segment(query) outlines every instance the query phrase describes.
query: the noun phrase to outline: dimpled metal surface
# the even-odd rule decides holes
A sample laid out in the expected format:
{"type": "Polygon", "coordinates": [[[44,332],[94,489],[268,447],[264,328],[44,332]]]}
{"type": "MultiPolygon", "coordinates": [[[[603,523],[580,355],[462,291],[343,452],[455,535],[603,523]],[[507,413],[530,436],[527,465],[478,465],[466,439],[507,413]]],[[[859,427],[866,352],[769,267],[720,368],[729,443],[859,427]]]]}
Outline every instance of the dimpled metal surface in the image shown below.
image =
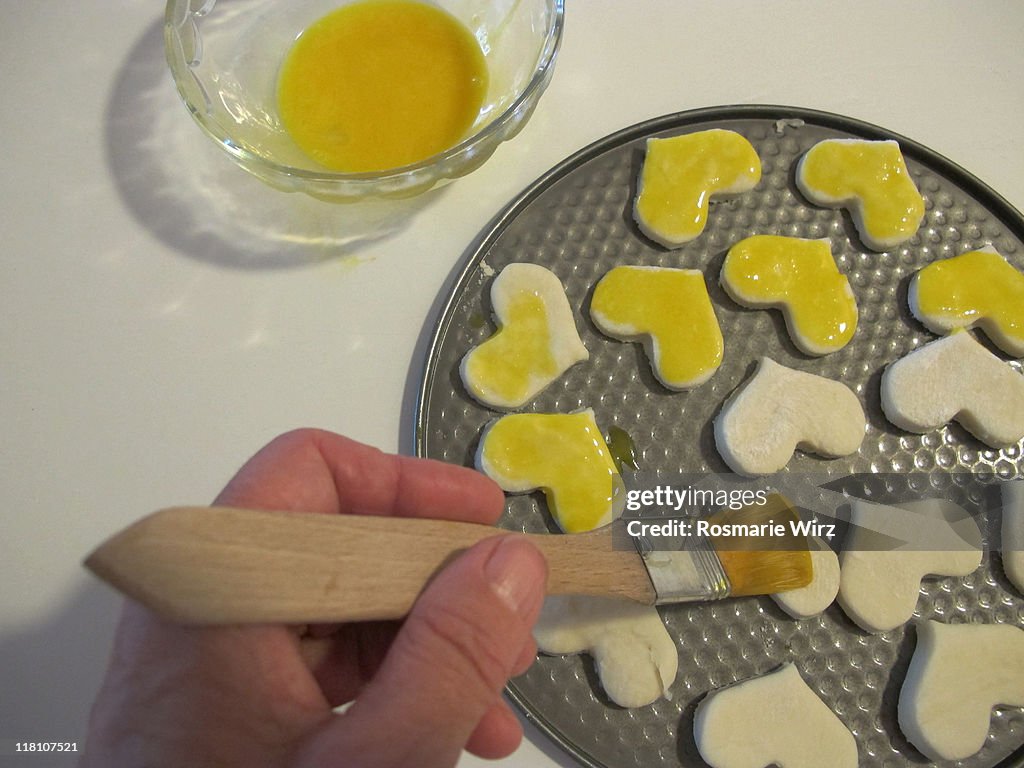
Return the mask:
{"type": "MultiPolygon", "coordinates": [[[[955,424],[919,436],[902,432],[885,421],[879,406],[879,377],[884,367],[934,337],[911,316],[907,303],[908,279],[924,264],[991,243],[1019,269],[1024,268],[1024,221],[1019,213],[968,173],[916,143],[869,125],[838,116],[787,107],[727,107],[667,116],[621,131],[569,158],[517,198],[475,243],[441,313],[428,356],[416,416],[417,454],[471,466],[482,427],[499,414],[477,404],[464,392],[458,369],[462,355],[495,331],[489,308],[490,279],[508,263],[527,260],[549,267],[563,282],[590,358],[567,372],[523,411],[566,412],[590,406],[605,434],[614,425],[631,435],[640,469],[645,473],[728,472],[714,445],[711,422],[727,396],[749,375],[760,356],[847,383],[864,403],[870,428],[857,455],[829,461],[797,452],[786,468],[792,472],[914,472],[933,486],[919,491],[955,497],[956,473],[971,472],[998,480],[1022,477],[1024,444],[992,451],[955,424]],[[656,382],[640,345],[616,342],[598,332],[589,318],[589,297],[598,279],[620,263],[703,269],[725,340],[724,364],[708,382],[691,392],[672,393],[656,382]],[[754,233],[829,239],[838,267],[850,280],[860,311],[859,327],[849,346],[822,359],[805,356],[790,342],[780,312],[743,309],[728,298],[717,282],[725,252],[735,242],[754,233]],[[708,128],[734,129],[751,141],[762,161],[764,176],[753,191],[712,204],[706,231],[685,247],[668,251],[643,237],[631,216],[645,139],[708,128]],[[900,140],[911,173],[926,201],[926,216],[916,236],[896,250],[877,254],[861,245],[848,213],[807,204],[793,182],[795,160],[816,141],[836,137],[900,140]]],[[[671,606],[659,610],[679,650],[680,670],[667,698],[638,709],[623,709],[606,700],[589,656],[541,657],[508,691],[531,720],[584,764],[598,766],[702,766],[692,729],[694,708],[707,692],[793,662],[809,685],[854,733],[863,766],[919,766],[928,762],[900,734],[895,713],[899,691],[914,648],[913,624],[875,635],[860,631],[834,603],[821,617],[793,621],[768,598],[743,598],[714,604],[671,606]]],[[[964,578],[929,578],[923,582],[915,618],[954,622],[1001,622],[1024,627],[1024,601],[1005,580],[997,554],[986,552],[981,569],[964,578]]],[[[958,766],[1024,765],[1024,713],[1018,708],[995,709],[988,740],[980,752],[958,766]]],[[[533,532],[554,531],[540,494],[509,496],[502,526],[533,532]]]]}

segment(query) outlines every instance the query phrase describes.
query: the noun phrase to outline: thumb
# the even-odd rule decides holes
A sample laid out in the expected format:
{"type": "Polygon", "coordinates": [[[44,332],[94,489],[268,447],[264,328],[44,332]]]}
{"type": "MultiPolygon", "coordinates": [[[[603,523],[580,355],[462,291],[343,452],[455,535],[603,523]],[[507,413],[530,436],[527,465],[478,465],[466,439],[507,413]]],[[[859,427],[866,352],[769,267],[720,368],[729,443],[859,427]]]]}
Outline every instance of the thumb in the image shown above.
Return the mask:
{"type": "Polygon", "coordinates": [[[330,722],[302,752],[316,765],[352,764],[379,767],[416,766],[426,768],[453,766],[483,717],[498,704],[501,690],[511,676],[520,672],[524,651],[534,648],[531,632],[544,598],[548,567],[539,551],[521,536],[505,535],[479,542],[439,572],[417,600],[376,675],[344,714],[330,722]]]}

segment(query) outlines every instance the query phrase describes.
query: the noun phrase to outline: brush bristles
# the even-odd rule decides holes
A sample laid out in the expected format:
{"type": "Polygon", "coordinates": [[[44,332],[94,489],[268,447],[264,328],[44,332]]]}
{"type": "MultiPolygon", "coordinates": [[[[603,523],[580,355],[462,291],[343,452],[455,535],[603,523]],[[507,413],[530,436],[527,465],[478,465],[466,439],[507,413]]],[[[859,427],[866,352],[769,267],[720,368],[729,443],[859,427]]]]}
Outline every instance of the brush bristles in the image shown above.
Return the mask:
{"type": "Polygon", "coordinates": [[[737,596],[771,594],[808,586],[814,576],[807,538],[794,533],[790,523],[800,520],[789,500],[779,494],[770,494],[766,504],[748,506],[738,510],[725,509],[715,514],[709,521],[713,525],[731,526],[725,530],[741,532],[742,535],[712,536],[711,541],[730,583],[730,595],[737,596]],[[784,526],[784,533],[778,533],[777,525],[784,526]]]}

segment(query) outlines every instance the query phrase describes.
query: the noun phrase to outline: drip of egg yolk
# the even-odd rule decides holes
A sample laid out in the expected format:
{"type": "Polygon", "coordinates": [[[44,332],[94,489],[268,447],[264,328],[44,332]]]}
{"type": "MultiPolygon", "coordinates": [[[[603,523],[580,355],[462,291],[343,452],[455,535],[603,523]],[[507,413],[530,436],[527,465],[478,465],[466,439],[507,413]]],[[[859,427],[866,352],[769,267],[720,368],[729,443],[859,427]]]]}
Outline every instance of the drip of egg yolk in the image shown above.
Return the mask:
{"type": "Polygon", "coordinates": [[[550,512],[561,530],[569,534],[589,531],[611,522],[614,516],[616,489],[621,487],[621,480],[610,451],[596,423],[592,409],[571,414],[525,413],[506,415],[495,421],[483,435],[478,456],[478,466],[506,491],[518,493],[542,488],[550,512]]]}
{"type": "Polygon", "coordinates": [[[788,330],[795,344],[807,354],[822,355],[839,350],[850,341],[857,327],[858,315],[856,301],[847,278],[840,272],[834,260],[827,240],[812,240],[770,235],[757,235],[742,240],[731,247],[724,262],[721,275],[721,284],[738,303],[752,307],[778,307],[783,311],[788,330]]]}
{"type": "Polygon", "coordinates": [[[919,227],[925,212],[924,201],[910,175],[898,143],[892,140],[882,141],[833,139],[822,141],[812,147],[798,163],[797,184],[811,202],[827,206],[851,205],[855,223],[865,243],[874,249],[881,250],[897,245],[913,236],[919,227]]]}
{"type": "Polygon", "coordinates": [[[667,386],[674,389],[691,388],[705,381],[720,367],[724,347],[722,334],[709,297],[703,274],[699,271],[651,267],[621,266],[608,271],[595,288],[591,304],[591,316],[597,326],[607,335],[627,341],[642,338],[656,376],[667,386]]]}
{"type": "Polygon", "coordinates": [[[1000,254],[989,250],[977,250],[927,265],[916,274],[911,284],[911,306],[915,313],[930,329],[940,333],[978,325],[1002,348],[1010,354],[1024,355],[1024,275],[1007,262],[1000,254]]]}
{"type": "Polygon", "coordinates": [[[487,67],[480,47],[471,33],[446,11],[414,0],[361,0],[333,11],[306,29],[297,39],[281,67],[277,89],[278,111],[286,132],[307,155],[328,169],[345,172],[379,171],[415,163],[451,147],[463,138],[478,116],[488,85],[487,67]]]}
{"type": "Polygon", "coordinates": [[[574,364],[588,358],[588,353],[578,335],[572,310],[560,281],[554,273],[538,265],[524,262],[507,265],[496,278],[491,289],[491,300],[499,328],[494,334],[468,352],[462,361],[460,372],[466,388],[477,400],[492,407],[513,408],[523,405],[574,364]]]}
{"type": "Polygon", "coordinates": [[[761,176],[761,165],[758,155],[749,141],[735,131],[713,129],[662,139],[648,139],[634,207],[634,217],[646,235],[668,247],[676,247],[695,238],[703,232],[707,222],[710,198],[717,194],[731,194],[748,191],[757,184],[761,176]]]}

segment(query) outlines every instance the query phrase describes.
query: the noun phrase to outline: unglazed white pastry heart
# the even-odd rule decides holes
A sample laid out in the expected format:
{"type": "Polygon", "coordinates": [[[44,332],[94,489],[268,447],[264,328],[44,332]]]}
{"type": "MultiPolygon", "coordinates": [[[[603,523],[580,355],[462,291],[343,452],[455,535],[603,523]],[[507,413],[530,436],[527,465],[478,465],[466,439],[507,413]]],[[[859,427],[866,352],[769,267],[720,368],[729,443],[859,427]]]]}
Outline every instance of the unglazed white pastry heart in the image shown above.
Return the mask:
{"type": "Polygon", "coordinates": [[[980,567],[982,556],[982,538],[977,523],[958,505],[943,499],[926,499],[893,506],[853,499],[850,526],[840,556],[840,584],[838,600],[845,613],[863,629],[869,632],[887,631],[902,625],[911,618],[918,602],[921,581],[928,575],[963,577],[980,567]]]}
{"type": "Polygon", "coordinates": [[[997,706],[1024,707],[1024,629],[1004,624],[942,624],[932,620],[917,624],[917,643],[898,700],[898,721],[901,730],[914,747],[931,760],[963,760],[978,752],[984,745],[990,726],[992,709],[997,706]]]}
{"type": "Polygon", "coordinates": [[[629,708],[644,706],[667,694],[676,676],[678,664],[678,651],[656,608],[631,601],[580,595],[548,596],[533,632],[539,651],[556,655],[587,653],[593,658],[602,687],[610,699],[620,706],[629,708]]]}
{"type": "Polygon", "coordinates": [[[701,756],[712,768],[761,768],[772,765],[794,768],[855,768],[858,764],[858,749],[853,735],[831,709],[808,687],[794,665],[787,664],[773,672],[710,693],[698,704],[694,720],[694,737],[701,756]]]}
{"type": "Polygon", "coordinates": [[[863,409],[855,393],[840,382],[783,366],[766,357],[762,357],[753,376],[730,397],[714,421],[715,442],[721,455],[733,471],[748,476],[771,474],[786,466],[795,450],[800,449],[828,457],[844,456],[856,452],[862,442],[867,424],[863,409]]]}
{"type": "Polygon", "coordinates": [[[923,345],[887,367],[881,376],[881,405],[886,418],[896,426],[911,432],[924,433],[955,420],[984,443],[997,448],[1016,444],[1024,435],[1024,377],[978,342],[968,331],[957,331],[948,336],[923,345]]]}

